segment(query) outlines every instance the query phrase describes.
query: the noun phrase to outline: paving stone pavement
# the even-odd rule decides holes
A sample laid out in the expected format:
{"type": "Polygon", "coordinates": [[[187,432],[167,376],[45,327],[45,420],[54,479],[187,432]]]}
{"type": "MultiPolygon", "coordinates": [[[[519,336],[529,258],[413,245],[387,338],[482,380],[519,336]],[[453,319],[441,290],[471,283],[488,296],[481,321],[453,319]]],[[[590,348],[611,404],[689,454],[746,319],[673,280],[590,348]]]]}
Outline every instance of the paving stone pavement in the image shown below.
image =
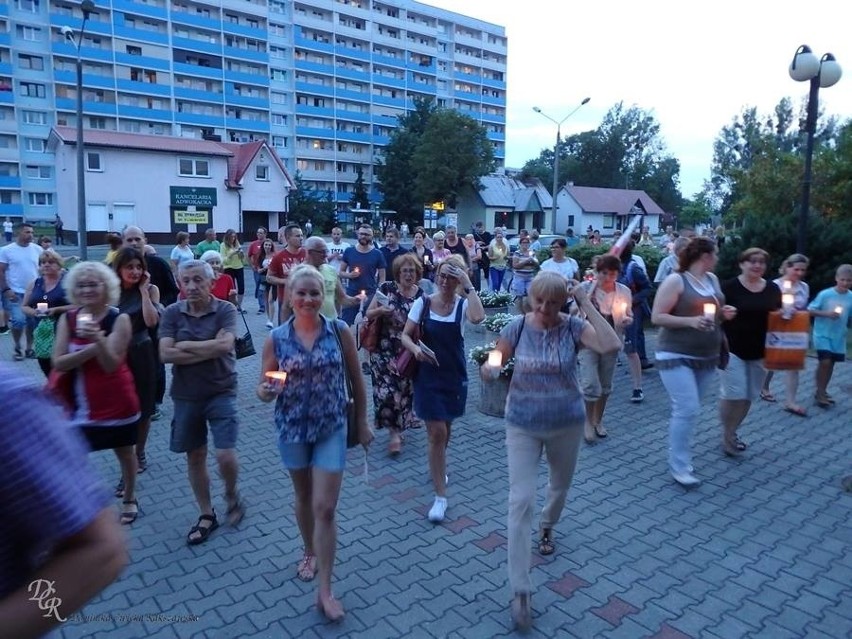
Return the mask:
{"type": "MultiPolygon", "coordinates": [[[[852,495],[842,492],[841,477],[852,473],[852,419],[852,365],[838,364],[832,388],[839,404],[828,411],[809,406],[806,420],[781,411],[780,404],[756,403],[741,432],[750,447],[742,460],[722,456],[715,395],[704,405],[692,448],[701,487],[687,492],[672,481],[666,467],[668,400],[655,371],[645,375],[645,403],[629,403],[630,386],[626,366],[616,369],[616,389],[605,416],[610,437],[594,446],[584,446],[563,518],[556,529],[557,554],[545,559],[534,553],[534,637],[629,638],[852,637],[852,495]]],[[[338,512],[339,535],[334,590],[348,612],[341,625],[329,625],[314,608],[314,586],[294,578],[301,547],[294,517],[291,485],[276,452],[271,405],[256,401],[253,391],[259,368],[259,355],[239,362],[241,427],[239,446],[241,488],[249,513],[238,529],[220,528],[205,545],[189,548],[184,537],[197,516],[182,457],[167,451],[170,404],[152,428],[148,472],[140,476],[138,493],[142,514],[127,535],[132,563],[122,576],[56,633],[63,638],[284,637],[496,637],[513,635],[508,610],[505,521],[508,489],[502,420],[478,413],[479,383],[472,367],[467,414],[457,422],[449,451],[449,511],[445,525],[433,526],[425,518],[432,496],[427,470],[425,428],[408,432],[403,453],[395,460],[386,455],[387,434],[379,431],[365,470],[362,450],[350,451],[338,512]]],[[[109,451],[92,456],[110,486],[118,477],[118,465],[109,451]]],[[[246,303],[258,352],[267,332],[253,302],[246,303]]],[[[809,359],[799,397],[812,397],[814,360],[809,359]]],[[[221,481],[213,474],[215,504],[224,512],[221,481]]],[[[11,339],[0,337],[0,357],[11,358],[11,339]]],[[[467,348],[481,343],[486,335],[468,332],[467,348]]],[[[41,376],[34,361],[20,364],[27,375],[41,376]]]]}

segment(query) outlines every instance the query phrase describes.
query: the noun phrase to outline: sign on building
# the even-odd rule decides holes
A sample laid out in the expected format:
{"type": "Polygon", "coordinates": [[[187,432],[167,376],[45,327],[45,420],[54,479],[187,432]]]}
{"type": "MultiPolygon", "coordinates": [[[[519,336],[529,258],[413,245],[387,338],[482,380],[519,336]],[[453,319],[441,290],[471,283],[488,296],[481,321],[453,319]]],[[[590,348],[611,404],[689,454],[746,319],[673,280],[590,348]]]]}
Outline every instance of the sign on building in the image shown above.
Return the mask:
{"type": "Polygon", "coordinates": [[[201,187],[170,186],[170,206],[180,206],[213,207],[217,205],[217,188],[201,187]]]}

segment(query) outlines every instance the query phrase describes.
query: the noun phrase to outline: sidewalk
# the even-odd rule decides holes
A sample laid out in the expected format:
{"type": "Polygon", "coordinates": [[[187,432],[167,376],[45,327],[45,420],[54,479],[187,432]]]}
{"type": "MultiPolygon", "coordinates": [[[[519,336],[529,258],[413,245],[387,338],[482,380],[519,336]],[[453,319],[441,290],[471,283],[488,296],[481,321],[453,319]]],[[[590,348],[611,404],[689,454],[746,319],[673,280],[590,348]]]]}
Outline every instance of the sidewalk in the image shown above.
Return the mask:
{"type": "MultiPolygon", "coordinates": [[[[607,440],[581,450],[578,470],[561,523],[556,527],[556,554],[546,559],[535,554],[534,637],[638,638],[847,637],[852,633],[852,494],[842,493],[840,478],[852,473],[850,422],[852,365],[838,364],[832,388],[839,405],[827,411],[808,404],[810,417],[804,420],[782,411],[780,404],[756,403],[741,432],[750,447],[742,460],[722,456],[715,394],[706,404],[693,443],[696,471],[704,484],[687,492],[672,481],[666,467],[668,399],[653,369],[645,376],[645,402],[631,405],[627,367],[616,368],[616,390],[606,412],[607,440]]],[[[394,461],[386,456],[387,433],[378,432],[365,475],[363,451],[350,451],[338,513],[339,535],[335,590],[348,612],[340,626],[328,625],[314,608],[314,586],[294,578],[301,547],[292,509],[292,489],[277,454],[270,406],[255,400],[253,388],[259,372],[259,355],[239,362],[241,487],[249,512],[238,531],[221,527],[204,546],[188,548],[184,537],[197,516],[182,457],[167,452],[170,403],[152,428],[148,472],[140,476],[138,495],[142,514],[129,533],[131,564],[122,578],[65,625],[59,637],[87,637],[269,637],[433,637],[486,638],[510,635],[505,530],[507,483],[502,420],[478,413],[479,384],[472,368],[467,415],[457,422],[449,452],[449,521],[436,527],[425,520],[432,496],[427,470],[425,429],[408,432],[403,454],[394,461]]],[[[113,454],[104,451],[93,457],[109,486],[119,477],[113,454]]],[[[263,315],[246,315],[259,352],[266,334],[263,315]]],[[[812,396],[814,360],[809,360],[800,391],[801,401],[812,396]]],[[[223,512],[222,483],[214,477],[215,504],[223,512]]],[[[10,340],[0,337],[0,357],[11,358],[10,340]]],[[[485,335],[469,333],[466,349],[483,342],[485,335]]],[[[20,364],[29,375],[41,376],[34,361],[20,364]]]]}

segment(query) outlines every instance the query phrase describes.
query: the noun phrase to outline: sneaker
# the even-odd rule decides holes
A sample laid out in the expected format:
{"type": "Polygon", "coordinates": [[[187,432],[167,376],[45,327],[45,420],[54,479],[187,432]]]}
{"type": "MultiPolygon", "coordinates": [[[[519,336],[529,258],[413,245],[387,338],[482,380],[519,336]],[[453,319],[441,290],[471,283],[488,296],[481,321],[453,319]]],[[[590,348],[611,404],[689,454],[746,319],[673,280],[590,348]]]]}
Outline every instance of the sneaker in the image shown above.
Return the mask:
{"type": "Polygon", "coordinates": [[[679,472],[672,471],[672,476],[676,482],[685,487],[693,487],[698,485],[702,482],[690,472],[679,472]]]}
{"type": "Polygon", "coordinates": [[[155,409],[151,416],[151,421],[156,421],[162,418],[162,414],[161,410],[160,405],[156,405],[155,409]]]}
{"type": "Polygon", "coordinates": [[[8,326],[3,326],[1,327],[0,328],[0,335],[6,335],[10,334],[10,330],[8,326]]]}
{"type": "Polygon", "coordinates": [[[635,389],[632,391],[631,402],[638,403],[644,401],[644,394],[642,389],[635,389]]]}
{"type": "Polygon", "coordinates": [[[434,503],[428,514],[428,521],[435,523],[439,523],[443,521],[445,517],[445,515],[448,505],[447,498],[436,496],[434,503]]]}
{"type": "Polygon", "coordinates": [[[266,312],[264,308],[259,308],[257,312],[258,315],[262,315],[266,312]]]}
{"type": "Polygon", "coordinates": [[[274,325],[272,321],[270,320],[268,320],[265,325],[268,329],[273,329],[274,327],[274,325]]]}
{"type": "Polygon", "coordinates": [[[27,349],[25,352],[25,357],[29,359],[36,359],[36,357],[35,353],[33,349],[27,349]]]}

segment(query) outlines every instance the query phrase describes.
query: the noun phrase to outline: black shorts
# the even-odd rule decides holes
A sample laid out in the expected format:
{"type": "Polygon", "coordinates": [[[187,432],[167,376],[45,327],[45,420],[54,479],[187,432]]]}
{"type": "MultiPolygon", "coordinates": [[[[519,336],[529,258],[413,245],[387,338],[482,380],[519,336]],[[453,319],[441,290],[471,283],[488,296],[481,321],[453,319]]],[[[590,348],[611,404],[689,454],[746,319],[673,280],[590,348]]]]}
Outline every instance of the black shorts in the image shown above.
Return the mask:
{"type": "Polygon", "coordinates": [[[137,441],[138,421],[128,425],[122,426],[82,426],[80,430],[87,442],[91,451],[97,451],[118,448],[135,445],[137,441]]]}

